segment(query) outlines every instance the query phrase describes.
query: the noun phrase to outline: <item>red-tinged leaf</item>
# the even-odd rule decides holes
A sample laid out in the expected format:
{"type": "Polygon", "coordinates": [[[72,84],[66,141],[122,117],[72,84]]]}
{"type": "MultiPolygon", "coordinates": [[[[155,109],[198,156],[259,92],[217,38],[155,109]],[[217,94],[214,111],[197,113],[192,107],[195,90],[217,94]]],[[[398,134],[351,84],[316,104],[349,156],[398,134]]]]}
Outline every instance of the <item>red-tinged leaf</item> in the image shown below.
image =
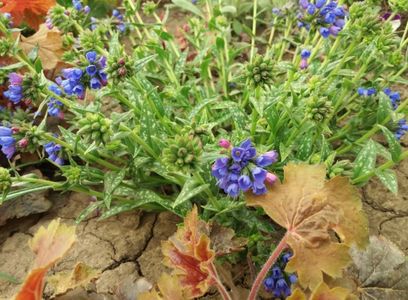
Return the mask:
{"type": "Polygon", "coordinates": [[[50,8],[56,4],[56,0],[2,0],[0,3],[4,5],[0,8],[0,12],[5,13],[7,12],[11,14],[13,23],[18,26],[22,23],[26,23],[32,27],[33,29],[37,30],[40,24],[44,22],[44,18],[50,8]]]}
{"type": "Polygon", "coordinates": [[[23,284],[21,289],[15,298],[18,300],[38,300],[42,299],[42,293],[44,285],[44,277],[50,267],[68,251],[75,241],[75,227],[61,224],[59,219],[51,222],[47,228],[40,227],[32,239],[29,243],[31,248],[36,255],[33,268],[23,284]]]}
{"type": "Polygon", "coordinates": [[[173,274],[179,278],[181,286],[186,292],[185,296],[189,299],[201,296],[207,291],[209,287],[215,283],[216,273],[213,263],[215,255],[214,251],[210,249],[210,240],[208,236],[209,228],[207,224],[198,218],[197,206],[185,218],[184,226],[178,229],[176,233],[167,241],[162,243],[162,250],[165,257],[164,262],[167,266],[174,269],[173,274]]]}
{"type": "Polygon", "coordinates": [[[294,254],[285,269],[289,272],[298,272],[299,282],[303,287],[313,289],[322,282],[324,273],[332,277],[341,277],[343,269],[350,263],[349,247],[353,244],[363,247],[368,243],[368,231],[367,220],[362,211],[362,205],[357,193],[346,178],[338,177],[326,182],[326,170],[323,165],[289,164],[284,169],[285,179],[283,183],[277,182],[271,187],[265,195],[257,196],[247,193],[247,204],[251,206],[261,206],[272,219],[287,230],[285,237],[287,243],[292,249],[294,254]],[[332,231],[336,232],[342,241],[340,242],[332,238],[332,231]]]}
{"type": "Polygon", "coordinates": [[[48,270],[48,268],[40,268],[32,271],[25,281],[23,285],[21,290],[16,297],[15,300],[39,300],[43,299],[42,294],[44,286],[44,277],[48,270]]]}

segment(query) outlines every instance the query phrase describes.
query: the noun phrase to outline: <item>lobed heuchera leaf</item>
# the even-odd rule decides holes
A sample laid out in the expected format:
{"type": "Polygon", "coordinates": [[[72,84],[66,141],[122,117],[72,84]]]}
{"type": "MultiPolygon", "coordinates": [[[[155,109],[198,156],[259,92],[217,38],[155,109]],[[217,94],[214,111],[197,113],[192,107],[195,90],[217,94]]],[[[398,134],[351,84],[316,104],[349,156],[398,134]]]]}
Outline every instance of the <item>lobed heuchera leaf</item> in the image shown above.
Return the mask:
{"type": "Polygon", "coordinates": [[[322,282],[324,273],[332,277],[341,277],[342,269],[347,266],[350,261],[349,250],[350,245],[355,244],[359,247],[364,247],[368,241],[368,229],[367,220],[362,211],[362,205],[357,193],[346,178],[338,177],[326,182],[326,168],[322,165],[288,164],[284,169],[284,183],[276,182],[265,195],[257,196],[248,193],[246,197],[248,206],[260,206],[276,222],[287,230],[285,237],[287,243],[292,249],[294,254],[285,269],[289,272],[298,272],[299,282],[303,287],[313,289],[322,282]],[[342,242],[333,239],[332,234],[334,230],[342,242]]]}
{"type": "Polygon", "coordinates": [[[23,284],[21,289],[15,299],[18,300],[38,300],[42,299],[42,293],[44,285],[44,278],[49,268],[67,252],[73,244],[76,238],[75,233],[75,226],[68,226],[64,224],[61,224],[59,219],[52,221],[47,228],[40,227],[30,242],[30,247],[36,255],[33,268],[23,284]]]}
{"type": "Polygon", "coordinates": [[[208,224],[198,218],[198,214],[197,207],[194,207],[192,211],[187,215],[184,221],[184,226],[178,229],[176,233],[166,241],[162,243],[162,250],[165,257],[164,264],[174,270],[172,275],[179,277],[181,287],[186,291],[186,297],[189,299],[201,296],[206,292],[211,285],[215,284],[215,276],[216,272],[213,263],[215,256],[215,252],[210,249],[210,240],[208,236],[209,230],[208,224]]]}
{"type": "Polygon", "coordinates": [[[70,271],[60,272],[48,277],[47,282],[52,288],[54,297],[55,296],[64,294],[68,291],[74,289],[78,287],[84,287],[93,280],[99,277],[101,273],[100,271],[96,270],[81,262],[80,262],[75,265],[74,270],[70,271]]]}
{"type": "Polygon", "coordinates": [[[44,22],[44,18],[50,8],[56,4],[56,0],[2,0],[0,4],[0,13],[10,13],[13,19],[12,20],[14,24],[18,26],[25,21],[29,25],[34,29],[37,30],[40,24],[44,22]]]}
{"type": "Polygon", "coordinates": [[[31,36],[26,38],[27,37],[22,36],[19,44],[22,49],[28,54],[34,47],[38,47],[38,55],[41,60],[42,65],[44,69],[49,70],[55,68],[60,61],[62,56],[64,52],[61,34],[57,29],[48,29],[45,24],[41,24],[38,32],[31,36]]]}
{"type": "Polygon", "coordinates": [[[211,247],[215,252],[216,256],[222,256],[233,252],[237,252],[242,251],[247,243],[248,242],[246,238],[236,237],[233,229],[224,227],[216,223],[212,223],[214,224],[210,224],[210,232],[209,236],[211,241],[211,247]]]}
{"type": "Polygon", "coordinates": [[[356,285],[355,289],[362,300],[384,299],[407,299],[408,295],[408,262],[406,257],[402,251],[393,243],[382,237],[371,236],[369,246],[364,250],[360,250],[353,246],[350,252],[354,264],[346,271],[356,285]]]}
{"type": "Polygon", "coordinates": [[[355,296],[351,294],[351,291],[345,288],[341,287],[337,287],[331,288],[326,284],[322,282],[315,289],[311,295],[307,297],[304,292],[297,288],[292,295],[287,298],[287,300],[354,300],[358,300],[355,296]]]}

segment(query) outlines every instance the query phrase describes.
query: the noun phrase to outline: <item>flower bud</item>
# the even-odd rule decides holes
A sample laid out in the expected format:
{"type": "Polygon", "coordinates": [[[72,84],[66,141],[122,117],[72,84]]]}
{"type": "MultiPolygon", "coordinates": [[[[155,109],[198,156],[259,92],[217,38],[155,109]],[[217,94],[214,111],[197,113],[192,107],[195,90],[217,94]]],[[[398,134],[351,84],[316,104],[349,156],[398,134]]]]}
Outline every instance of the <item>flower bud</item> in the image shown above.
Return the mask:
{"type": "Polygon", "coordinates": [[[22,148],[28,147],[27,146],[29,142],[27,138],[25,138],[21,139],[18,143],[18,146],[22,148]]]}
{"type": "Polygon", "coordinates": [[[272,185],[273,184],[277,181],[278,178],[277,177],[275,174],[268,172],[266,176],[266,177],[265,181],[270,184],[272,185]]]}
{"type": "Polygon", "coordinates": [[[11,177],[9,172],[7,169],[0,167],[0,193],[4,193],[10,189],[11,185],[11,177]]]}
{"type": "Polygon", "coordinates": [[[227,140],[225,139],[221,139],[218,144],[219,146],[223,148],[228,149],[231,147],[231,143],[227,140]]]}

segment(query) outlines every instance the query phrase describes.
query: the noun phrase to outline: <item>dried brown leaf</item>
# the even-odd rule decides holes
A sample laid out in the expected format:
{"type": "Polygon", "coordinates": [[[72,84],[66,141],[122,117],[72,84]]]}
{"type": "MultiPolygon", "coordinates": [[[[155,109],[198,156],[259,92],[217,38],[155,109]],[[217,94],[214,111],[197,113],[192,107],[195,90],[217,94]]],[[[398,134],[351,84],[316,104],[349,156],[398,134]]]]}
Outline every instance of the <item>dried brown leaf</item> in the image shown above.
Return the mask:
{"type": "Polygon", "coordinates": [[[48,277],[47,281],[50,285],[54,292],[54,296],[64,294],[68,291],[74,289],[78,287],[84,287],[92,281],[100,276],[100,271],[96,270],[81,262],[78,262],[72,271],[60,272],[48,277]]]}
{"type": "Polygon", "coordinates": [[[324,273],[332,277],[341,277],[343,268],[348,265],[350,258],[348,251],[351,244],[355,243],[362,248],[368,240],[368,231],[367,220],[361,209],[361,203],[357,193],[346,178],[338,177],[326,182],[326,170],[324,165],[288,164],[284,169],[285,178],[283,183],[276,182],[265,195],[257,196],[247,193],[247,204],[251,206],[261,206],[272,219],[287,230],[285,237],[287,243],[292,249],[294,254],[285,269],[289,272],[297,272],[300,284],[306,288],[314,289],[322,282],[324,273]],[[333,230],[339,235],[341,242],[335,241],[332,236],[333,230]]]}
{"type": "Polygon", "coordinates": [[[351,295],[351,291],[347,289],[341,287],[337,287],[331,288],[323,282],[317,286],[311,295],[307,297],[304,292],[297,288],[290,297],[287,298],[287,300],[343,300],[354,299],[353,295],[351,295]]]}
{"type": "Polygon", "coordinates": [[[224,227],[216,223],[212,223],[210,231],[210,237],[212,248],[215,252],[216,256],[220,256],[228,254],[233,252],[237,252],[242,251],[247,243],[247,239],[238,237],[236,237],[233,229],[224,227]]]}
{"type": "Polygon", "coordinates": [[[56,29],[48,29],[45,24],[41,24],[39,30],[33,35],[27,38],[22,35],[19,45],[27,55],[33,48],[38,47],[38,55],[41,60],[44,69],[49,70],[55,68],[60,61],[62,56],[64,52],[62,41],[61,33],[56,29]]]}
{"type": "Polygon", "coordinates": [[[369,246],[363,251],[353,246],[350,252],[354,265],[350,266],[347,273],[357,285],[356,290],[362,300],[384,300],[388,299],[397,300],[403,300],[408,299],[408,262],[406,257],[402,251],[394,244],[383,237],[371,236],[369,246]]]}
{"type": "Polygon", "coordinates": [[[183,300],[192,299],[186,296],[182,288],[180,288],[180,282],[178,277],[169,275],[170,274],[163,273],[159,279],[157,285],[157,289],[153,289],[152,291],[144,293],[138,296],[137,300],[183,300]]]}

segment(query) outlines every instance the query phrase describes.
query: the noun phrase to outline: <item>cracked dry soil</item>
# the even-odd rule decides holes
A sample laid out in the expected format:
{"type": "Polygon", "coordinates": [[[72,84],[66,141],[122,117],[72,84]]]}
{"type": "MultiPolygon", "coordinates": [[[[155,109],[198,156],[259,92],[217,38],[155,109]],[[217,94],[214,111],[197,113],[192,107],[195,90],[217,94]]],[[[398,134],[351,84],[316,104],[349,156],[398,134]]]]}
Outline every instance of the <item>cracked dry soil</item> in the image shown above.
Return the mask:
{"type": "MultiPolygon", "coordinates": [[[[102,272],[100,277],[84,289],[78,289],[52,299],[67,300],[79,300],[83,299],[102,300],[118,299],[117,292],[126,293],[137,285],[138,279],[145,278],[150,282],[154,283],[165,269],[162,264],[161,241],[166,239],[175,232],[177,224],[181,221],[177,216],[167,212],[157,214],[138,211],[133,211],[125,213],[100,221],[96,215],[92,216],[77,226],[77,232],[78,240],[65,258],[55,266],[50,273],[73,269],[77,262],[83,262],[102,272]]],[[[48,212],[10,220],[0,227],[0,272],[4,272],[23,280],[30,268],[34,257],[28,245],[28,241],[41,225],[46,226],[53,218],[61,218],[66,224],[74,224],[74,218],[92,201],[89,197],[79,194],[60,195],[53,193],[51,197],[54,204],[48,212]]],[[[399,178],[399,195],[393,195],[376,179],[372,180],[362,191],[363,204],[369,218],[370,234],[385,236],[392,241],[408,255],[408,236],[403,229],[408,227],[408,161],[403,161],[396,170],[399,178]]],[[[19,290],[19,285],[0,280],[0,299],[10,299],[19,290]]],[[[45,299],[50,299],[53,291],[46,285],[45,299]]],[[[218,299],[216,295],[205,299],[218,299]]]]}

